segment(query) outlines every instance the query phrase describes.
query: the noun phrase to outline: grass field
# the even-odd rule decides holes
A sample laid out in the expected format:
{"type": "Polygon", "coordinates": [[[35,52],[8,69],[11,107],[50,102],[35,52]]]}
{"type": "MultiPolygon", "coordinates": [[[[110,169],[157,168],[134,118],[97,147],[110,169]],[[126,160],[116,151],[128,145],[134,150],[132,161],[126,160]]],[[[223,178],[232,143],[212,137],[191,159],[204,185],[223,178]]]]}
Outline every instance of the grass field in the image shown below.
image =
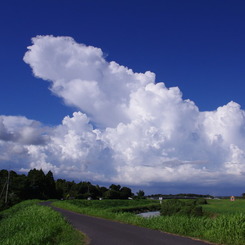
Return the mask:
{"type": "Polygon", "coordinates": [[[0,244],[3,245],[52,245],[56,244],[63,245],[80,245],[84,244],[85,236],[81,233],[73,229],[64,219],[60,214],[52,210],[51,208],[38,205],[39,200],[31,200],[22,202],[4,211],[0,212],[0,244]]]}
{"type": "Polygon", "coordinates": [[[63,208],[86,214],[102,217],[140,226],[172,233],[187,236],[193,237],[220,244],[231,245],[245,245],[245,200],[238,200],[234,202],[230,202],[229,200],[210,200],[208,204],[202,206],[207,215],[200,217],[174,216],[164,216],[148,218],[144,218],[136,215],[136,214],[124,211],[137,206],[147,209],[147,206],[157,205],[155,204],[157,203],[150,200],[145,200],[139,201],[135,200],[113,200],[91,201],[69,200],[71,201],[63,201],[55,202],[54,205],[63,208]]]}
{"type": "Polygon", "coordinates": [[[245,213],[245,199],[237,199],[236,201],[232,202],[228,199],[215,199],[213,200],[208,200],[208,205],[204,205],[203,207],[204,211],[209,212],[215,214],[230,214],[245,213]]]}
{"type": "Polygon", "coordinates": [[[160,205],[159,201],[154,201],[145,199],[133,200],[114,200],[116,199],[111,200],[107,199],[109,200],[95,200],[91,201],[85,200],[73,200],[65,201],[65,203],[74,205],[74,206],[83,208],[84,209],[89,209],[96,210],[100,209],[109,211],[110,212],[125,212],[125,211],[137,213],[143,211],[149,211],[158,210],[160,209],[160,205]]]}

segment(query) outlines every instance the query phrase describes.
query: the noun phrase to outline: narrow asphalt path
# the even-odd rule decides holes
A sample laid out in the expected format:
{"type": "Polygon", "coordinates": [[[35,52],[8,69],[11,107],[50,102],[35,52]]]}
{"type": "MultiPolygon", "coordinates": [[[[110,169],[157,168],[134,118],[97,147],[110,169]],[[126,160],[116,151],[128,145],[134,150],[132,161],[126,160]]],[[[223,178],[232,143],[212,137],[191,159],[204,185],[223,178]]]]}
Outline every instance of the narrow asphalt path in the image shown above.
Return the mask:
{"type": "MultiPolygon", "coordinates": [[[[96,218],[91,216],[84,215],[51,206],[55,210],[61,213],[75,228],[84,233],[88,236],[90,241],[89,244],[92,245],[207,245],[208,243],[183,237],[173,235],[149,229],[121,223],[100,218],[96,218]]],[[[43,202],[42,205],[50,206],[50,202],[43,202]]]]}

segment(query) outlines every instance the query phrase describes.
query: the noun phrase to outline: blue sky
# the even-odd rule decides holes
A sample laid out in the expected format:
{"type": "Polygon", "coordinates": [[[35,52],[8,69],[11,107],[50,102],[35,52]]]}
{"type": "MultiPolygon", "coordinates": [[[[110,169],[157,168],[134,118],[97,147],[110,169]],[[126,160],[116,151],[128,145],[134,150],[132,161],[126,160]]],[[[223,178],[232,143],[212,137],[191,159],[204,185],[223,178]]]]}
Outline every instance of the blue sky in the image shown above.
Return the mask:
{"type": "MultiPolygon", "coordinates": [[[[0,51],[1,55],[0,64],[1,69],[0,110],[0,115],[7,116],[23,116],[30,120],[34,120],[42,123],[42,128],[47,127],[53,128],[60,125],[64,117],[68,115],[72,118],[75,111],[81,111],[91,118],[91,125],[105,125],[100,130],[105,130],[108,126],[116,128],[115,122],[109,122],[101,118],[89,107],[83,108],[80,102],[68,102],[69,98],[62,95],[64,91],[53,92],[50,83],[34,76],[31,67],[33,57],[27,62],[22,61],[28,46],[32,45],[31,38],[40,35],[67,36],[72,37],[76,43],[81,43],[99,48],[103,51],[103,57],[107,62],[114,61],[118,64],[129,68],[138,73],[153,72],[156,76],[155,83],[163,82],[167,88],[178,86],[183,95],[183,99],[189,99],[194,102],[200,112],[208,111],[215,112],[218,107],[223,107],[231,101],[238,103],[241,107],[242,117],[245,106],[244,88],[245,72],[245,33],[244,29],[245,19],[245,1],[208,0],[204,1],[187,0],[151,1],[118,1],[52,0],[24,1],[2,1],[0,8],[0,20],[1,40],[0,51]]],[[[223,132],[213,133],[220,130],[217,125],[211,127],[209,121],[204,125],[215,135],[220,135],[228,141],[225,152],[232,145],[236,145],[241,151],[245,150],[243,146],[244,137],[234,139],[230,137],[222,135],[223,132]]],[[[183,157],[182,150],[176,150],[179,152],[167,157],[180,161],[202,161],[211,162],[219,156],[214,156],[211,161],[206,155],[202,160],[203,155],[183,157]]],[[[28,165],[22,166],[21,160],[16,166],[12,160],[8,160],[16,170],[42,166],[31,159],[28,165]]],[[[64,177],[67,170],[58,170],[59,166],[47,159],[51,153],[47,153],[46,162],[50,163],[53,171],[64,177]]],[[[224,180],[227,176],[221,175],[218,188],[220,191],[225,184],[224,180]]],[[[203,167],[219,172],[219,164],[212,167],[208,165],[203,167]]],[[[148,182],[142,181],[142,185],[149,185],[154,189],[151,177],[148,182]]],[[[236,132],[245,131],[243,120],[236,132]]],[[[113,147],[106,150],[116,152],[117,143],[113,142],[113,147]]],[[[100,152],[106,159],[114,159],[117,154],[105,156],[100,152]]],[[[200,185],[200,191],[207,190],[212,187],[204,187],[200,185]]],[[[97,177],[93,180],[105,182],[104,178],[97,177]]],[[[128,184],[140,186],[140,182],[135,184],[129,179],[128,184]]],[[[144,155],[143,148],[139,150],[144,156],[152,156],[153,153],[144,155]]],[[[244,185],[238,180],[234,188],[244,185]]],[[[88,169],[92,173],[94,168],[101,168],[97,165],[88,169]]],[[[235,172],[229,170],[228,174],[236,177],[235,172]]],[[[175,186],[175,179],[166,181],[175,186]]],[[[112,172],[116,169],[108,167],[108,171],[112,172]]],[[[232,110],[226,108],[221,114],[226,112],[232,110]]],[[[8,128],[6,119],[3,127],[8,128]]],[[[164,182],[165,188],[171,185],[164,182]]],[[[104,177],[114,181],[113,177],[104,177]]],[[[230,113],[226,118],[233,117],[230,113]]],[[[70,175],[71,179],[78,176],[70,175]]],[[[158,161],[152,166],[158,166],[158,161]]],[[[138,164],[135,169],[140,169],[138,164]]],[[[176,191],[182,190],[176,187],[176,191]]],[[[27,147],[25,142],[23,147],[27,147]]]]}
{"type": "Polygon", "coordinates": [[[245,74],[245,63],[244,59],[245,49],[245,33],[243,29],[245,22],[245,17],[244,13],[245,5],[244,1],[226,1],[222,0],[206,1],[93,1],[75,0],[71,2],[62,0],[42,1],[24,1],[2,1],[1,6],[0,24],[1,34],[1,68],[2,72],[1,85],[0,107],[2,114],[15,114],[28,116],[46,123],[57,124],[70,110],[61,105],[60,101],[51,96],[47,89],[48,85],[37,80],[30,75],[30,68],[22,60],[26,47],[30,45],[31,38],[37,35],[71,36],[78,42],[99,47],[108,55],[107,60],[113,60],[138,72],[151,71],[157,74],[157,81],[165,82],[168,87],[179,86],[185,98],[193,100],[201,110],[212,110],[233,100],[245,108],[245,99],[243,95],[243,90],[245,74]],[[48,114],[46,110],[46,102],[50,106],[48,114]]]}

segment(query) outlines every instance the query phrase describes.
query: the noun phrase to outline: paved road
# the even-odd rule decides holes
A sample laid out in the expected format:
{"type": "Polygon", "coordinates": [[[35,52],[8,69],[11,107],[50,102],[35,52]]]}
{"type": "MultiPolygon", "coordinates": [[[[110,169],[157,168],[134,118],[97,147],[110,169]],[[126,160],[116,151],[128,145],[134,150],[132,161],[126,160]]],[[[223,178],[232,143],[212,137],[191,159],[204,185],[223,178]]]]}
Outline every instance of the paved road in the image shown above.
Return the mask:
{"type": "MultiPolygon", "coordinates": [[[[89,244],[92,245],[207,245],[208,243],[178,236],[167,234],[162,232],[149,229],[121,223],[100,218],[79,214],[69,211],[54,207],[52,208],[59,212],[77,229],[81,231],[87,235],[90,240],[89,244]]],[[[46,202],[41,205],[50,205],[50,202],[46,202]]]]}

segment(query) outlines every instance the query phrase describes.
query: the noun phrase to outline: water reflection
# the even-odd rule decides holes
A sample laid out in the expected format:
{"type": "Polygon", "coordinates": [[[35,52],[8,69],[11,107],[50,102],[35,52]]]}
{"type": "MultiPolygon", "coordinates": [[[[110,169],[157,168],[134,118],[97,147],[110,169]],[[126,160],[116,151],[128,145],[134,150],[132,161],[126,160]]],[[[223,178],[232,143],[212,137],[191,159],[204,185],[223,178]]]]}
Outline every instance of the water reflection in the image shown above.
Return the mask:
{"type": "Polygon", "coordinates": [[[160,216],[160,211],[150,211],[152,212],[139,213],[138,215],[146,218],[151,217],[160,216]]]}

